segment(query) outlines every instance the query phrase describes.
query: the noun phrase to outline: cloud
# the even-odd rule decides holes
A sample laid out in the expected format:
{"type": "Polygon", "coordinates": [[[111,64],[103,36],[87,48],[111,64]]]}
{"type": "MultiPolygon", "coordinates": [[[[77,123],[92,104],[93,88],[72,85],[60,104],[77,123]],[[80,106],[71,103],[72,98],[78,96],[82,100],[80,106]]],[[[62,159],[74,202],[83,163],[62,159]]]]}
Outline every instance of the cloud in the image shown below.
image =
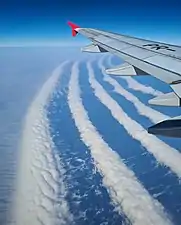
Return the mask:
{"type": "MultiPolygon", "coordinates": [[[[68,100],[69,106],[74,120],[82,140],[89,149],[94,160],[97,168],[103,177],[103,184],[107,189],[110,196],[116,208],[120,213],[124,212],[131,222],[135,225],[150,225],[157,224],[161,225],[172,224],[167,217],[167,215],[163,212],[163,208],[160,203],[153,199],[144,188],[138,181],[135,176],[133,172],[126,167],[117,153],[111,149],[107,143],[103,139],[96,129],[91,123],[82,103],[80,95],[80,91],[78,83],[79,70],[78,63],[75,63],[72,68],[72,72],[70,81],[69,85],[68,100]]],[[[91,74],[93,73],[91,65],[88,62],[91,84],[93,79],[91,74]]]]}
{"type": "Polygon", "coordinates": [[[143,126],[132,119],[123,110],[120,106],[104,89],[95,79],[93,70],[90,63],[88,61],[87,66],[89,73],[89,81],[91,85],[94,90],[94,92],[97,97],[110,111],[113,117],[122,125],[128,133],[130,135],[141,143],[141,145],[147,149],[147,151],[154,155],[154,156],[158,162],[165,165],[171,169],[171,171],[175,173],[179,177],[181,177],[181,154],[175,149],[171,147],[153,135],[149,134],[148,133],[143,127],[143,126]]]}
{"type": "MultiPolygon", "coordinates": [[[[154,96],[157,96],[163,94],[163,92],[156,90],[153,88],[149,86],[144,85],[140,83],[130,76],[117,76],[121,79],[125,80],[127,83],[129,88],[134,90],[139,91],[146,94],[150,94],[154,96]]],[[[110,67],[114,67],[113,63],[112,62],[112,57],[114,56],[109,56],[108,59],[108,63],[110,67]]]]}
{"type": "Polygon", "coordinates": [[[54,71],[51,77],[47,80],[30,106],[25,119],[25,124],[22,136],[21,151],[20,149],[19,156],[18,169],[14,208],[13,213],[13,219],[17,225],[32,225],[66,224],[73,219],[69,211],[68,205],[65,199],[66,193],[66,187],[63,181],[64,171],[49,132],[49,123],[46,114],[45,107],[49,100],[59,78],[68,62],[64,62],[58,67],[54,71]]]}
{"type": "Polygon", "coordinates": [[[98,63],[99,67],[104,75],[104,80],[108,82],[114,87],[114,91],[119,94],[123,96],[129,101],[133,103],[135,107],[139,114],[148,117],[153,123],[157,123],[160,121],[169,119],[170,117],[163,114],[147,106],[140,101],[136,96],[129,92],[120,85],[119,83],[104,72],[105,69],[103,65],[101,59],[98,63]]]}

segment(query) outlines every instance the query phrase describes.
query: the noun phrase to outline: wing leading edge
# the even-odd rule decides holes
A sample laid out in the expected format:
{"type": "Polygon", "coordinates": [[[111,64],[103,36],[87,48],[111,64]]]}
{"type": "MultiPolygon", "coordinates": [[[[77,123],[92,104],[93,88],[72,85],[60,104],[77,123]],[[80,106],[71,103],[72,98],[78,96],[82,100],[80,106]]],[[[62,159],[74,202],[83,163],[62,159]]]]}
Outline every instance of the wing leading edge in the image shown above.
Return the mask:
{"type": "MultiPolygon", "coordinates": [[[[107,69],[106,71],[108,74],[121,76],[126,75],[132,76],[135,75],[151,75],[157,78],[170,85],[173,91],[173,92],[161,95],[149,101],[150,104],[158,105],[171,106],[181,106],[181,46],[172,45],[164,43],[151,41],[133,37],[100,30],[88,28],[82,28],[70,22],[68,23],[72,30],[72,35],[75,36],[78,32],[91,40],[92,44],[82,48],[82,51],[98,53],[99,52],[109,52],[116,55],[124,60],[126,63],[114,68],[107,69]]],[[[163,121],[155,125],[148,129],[149,133],[165,135],[168,136],[181,137],[181,131],[176,124],[181,124],[181,117],[173,118],[167,122],[163,121]]]]}

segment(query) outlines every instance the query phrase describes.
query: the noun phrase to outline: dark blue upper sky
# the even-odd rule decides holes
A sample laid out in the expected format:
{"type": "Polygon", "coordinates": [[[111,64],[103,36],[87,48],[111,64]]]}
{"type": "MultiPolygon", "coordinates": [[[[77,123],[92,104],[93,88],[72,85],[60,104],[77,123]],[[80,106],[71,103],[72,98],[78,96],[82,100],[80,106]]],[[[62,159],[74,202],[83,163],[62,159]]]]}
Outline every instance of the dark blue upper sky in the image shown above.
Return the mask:
{"type": "Polygon", "coordinates": [[[83,27],[89,27],[102,29],[115,32],[164,41],[181,44],[181,15],[180,11],[181,7],[181,0],[125,0],[76,0],[63,0],[65,1],[57,0],[7,0],[0,2],[0,44],[15,43],[26,43],[30,42],[34,43],[57,42],[63,43],[68,42],[78,42],[82,40],[79,36],[76,40],[71,37],[69,28],[66,23],[69,19],[83,27]]]}

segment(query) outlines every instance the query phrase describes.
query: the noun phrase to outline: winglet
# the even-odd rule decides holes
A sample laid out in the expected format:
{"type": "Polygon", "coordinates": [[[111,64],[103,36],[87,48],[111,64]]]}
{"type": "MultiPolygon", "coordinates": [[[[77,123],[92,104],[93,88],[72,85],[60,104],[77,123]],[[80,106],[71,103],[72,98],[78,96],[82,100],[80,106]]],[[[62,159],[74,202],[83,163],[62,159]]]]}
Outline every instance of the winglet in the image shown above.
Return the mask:
{"type": "Polygon", "coordinates": [[[78,32],[76,30],[77,28],[81,28],[79,26],[69,21],[68,20],[68,25],[71,27],[72,31],[72,36],[76,36],[78,32]]]}

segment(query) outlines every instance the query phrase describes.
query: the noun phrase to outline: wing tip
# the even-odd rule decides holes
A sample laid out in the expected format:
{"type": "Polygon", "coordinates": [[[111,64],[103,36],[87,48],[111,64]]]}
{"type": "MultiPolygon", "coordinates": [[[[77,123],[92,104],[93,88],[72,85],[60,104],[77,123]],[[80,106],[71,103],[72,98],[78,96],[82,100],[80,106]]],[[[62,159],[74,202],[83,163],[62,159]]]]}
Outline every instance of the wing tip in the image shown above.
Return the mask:
{"type": "Polygon", "coordinates": [[[74,36],[74,38],[77,34],[78,33],[76,29],[81,27],[77,25],[76,24],[71,22],[72,21],[68,21],[67,23],[71,28],[72,32],[72,36],[74,36]]]}

